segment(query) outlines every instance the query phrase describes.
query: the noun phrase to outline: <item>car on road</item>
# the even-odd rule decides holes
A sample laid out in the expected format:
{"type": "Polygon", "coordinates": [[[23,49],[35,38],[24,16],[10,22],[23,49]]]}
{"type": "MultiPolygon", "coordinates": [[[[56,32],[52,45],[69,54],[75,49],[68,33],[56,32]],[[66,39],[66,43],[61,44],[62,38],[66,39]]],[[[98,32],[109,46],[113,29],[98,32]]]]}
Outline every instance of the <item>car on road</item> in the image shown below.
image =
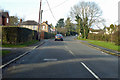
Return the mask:
{"type": "Polygon", "coordinates": [[[63,41],[63,37],[62,34],[58,34],[56,35],[55,36],[55,41],[59,41],[57,40],[62,41],[63,41]]]}

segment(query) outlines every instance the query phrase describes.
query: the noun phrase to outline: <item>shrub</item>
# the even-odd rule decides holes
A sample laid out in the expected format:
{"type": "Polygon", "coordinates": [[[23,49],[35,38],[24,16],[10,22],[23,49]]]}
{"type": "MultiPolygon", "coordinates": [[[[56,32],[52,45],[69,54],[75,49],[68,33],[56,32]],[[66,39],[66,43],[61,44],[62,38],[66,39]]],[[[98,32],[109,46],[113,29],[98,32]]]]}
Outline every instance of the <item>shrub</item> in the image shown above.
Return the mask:
{"type": "Polygon", "coordinates": [[[108,41],[106,42],[111,41],[111,36],[106,34],[105,35],[103,34],[97,34],[89,33],[88,35],[88,39],[95,40],[106,41],[108,41]]]}
{"type": "Polygon", "coordinates": [[[114,33],[112,39],[113,41],[116,45],[120,45],[120,31],[118,31],[114,33]]]}
{"type": "Polygon", "coordinates": [[[54,37],[56,35],[52,33],[44,32],[44,39],[49,39],[54,37]]]}
{"type": "Polygon", "coordinates": [[[12,44],[23,43],[28,41],[32,41],[34,39],[35,41],[36,37],[37,31],[33,31],[29,29],[25,28],[17,27],[2,27],[2,43],[5,44],[3,43],[12,44]]]}

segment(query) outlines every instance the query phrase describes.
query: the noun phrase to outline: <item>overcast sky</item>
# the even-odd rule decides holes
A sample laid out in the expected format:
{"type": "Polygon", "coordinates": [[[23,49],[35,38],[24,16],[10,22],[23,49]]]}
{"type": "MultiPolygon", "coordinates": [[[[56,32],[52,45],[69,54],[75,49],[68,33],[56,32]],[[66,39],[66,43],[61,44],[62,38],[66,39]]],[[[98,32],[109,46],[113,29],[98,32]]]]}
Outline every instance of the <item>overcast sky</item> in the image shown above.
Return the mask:
{"type": "MultiPolygon", "coordinates": [[[[102,16],[106,21],[106,25],[109,26],[111,24],[117,24],[118,18],[118,3],[120,0],[48,0],[49,3],[51,8],[52,8],[52,11],[56,19],[55,21],[55,19],[53,18],[52,14],[51,14],[48,6],[46,0],[42,0],[43,17],[43,21],[46,21],[47,20],[49,24],[51,23],[55,26],[57,21],[56,21],[57,19],[58,21],[61,17],[62,18],[66,19],[68,17],[71,7],[73,7],[73,6],[81,1],[92,1],[96,2],[103,12],[103,16],[102,16]]],[[[0,8],[5,10],[9,11],[10,16],[14,16],[16,15],[20,17],[20,18],[24,18],[26,20],[34,20],[38,22],[39,4],[40,0],[0,0],[0,8]]]]}

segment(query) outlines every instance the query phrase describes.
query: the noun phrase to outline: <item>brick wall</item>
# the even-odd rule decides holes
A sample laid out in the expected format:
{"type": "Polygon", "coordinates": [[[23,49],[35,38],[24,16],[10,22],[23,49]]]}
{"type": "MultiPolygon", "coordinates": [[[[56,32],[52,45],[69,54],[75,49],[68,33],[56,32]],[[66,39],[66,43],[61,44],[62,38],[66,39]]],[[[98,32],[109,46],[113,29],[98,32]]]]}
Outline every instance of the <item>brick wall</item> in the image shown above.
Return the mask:
{"type": "Polygon", "coordinates": [[[42,30],[40,37],[42,39],[44,39],[44,32],[42,30]]]}

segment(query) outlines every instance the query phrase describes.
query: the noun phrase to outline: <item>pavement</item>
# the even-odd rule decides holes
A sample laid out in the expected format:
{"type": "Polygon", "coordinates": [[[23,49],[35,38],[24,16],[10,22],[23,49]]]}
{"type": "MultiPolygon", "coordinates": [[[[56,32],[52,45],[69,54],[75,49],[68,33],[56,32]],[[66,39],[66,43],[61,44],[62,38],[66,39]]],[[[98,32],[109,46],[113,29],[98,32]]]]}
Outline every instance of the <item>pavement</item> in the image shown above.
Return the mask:
{"type": "Polygon", "coordinates": [[[35,44],[31,45],[27,47],[21,48],[6,48],[4,47],[0,48],[2,50],[8,50],[12,52],[6,55],[7,56],[2,56],[2,64],[4,64],[17,57],[28,51],[32,50],[35,46],[39,45],[45,42],[46,41],[42,40],[41,41],[35,44]]]}
{"type": "Polygon", "coordinates": [[[22,80],[25,79],[29,79],[31,80],[34,79],[32,78],[40,80],[39,79],[43,80],[47,78],[48,78],[51,80],[57,80],[59,77],[60,79],[65,78],[65,79],[69,78],[68,80],[72,80],[70,78],[71,78],[74,80],[115,80],[119,80],[118,77],[119,77],[119,73],[118,69],[119,65],[118,57],[116,56],[111,55],[96,49],[80,43],[82,41],[76,40],[74,40],[74,37],[66,37],[65,36],[64,41],[54,41],[54,39],[46,40],[46,42],[42,45],[36,48],[18,60],[11,64],[2,71],[3,73],[2,75],[3,79],[16,79],[21,78],[22,80]]]}

